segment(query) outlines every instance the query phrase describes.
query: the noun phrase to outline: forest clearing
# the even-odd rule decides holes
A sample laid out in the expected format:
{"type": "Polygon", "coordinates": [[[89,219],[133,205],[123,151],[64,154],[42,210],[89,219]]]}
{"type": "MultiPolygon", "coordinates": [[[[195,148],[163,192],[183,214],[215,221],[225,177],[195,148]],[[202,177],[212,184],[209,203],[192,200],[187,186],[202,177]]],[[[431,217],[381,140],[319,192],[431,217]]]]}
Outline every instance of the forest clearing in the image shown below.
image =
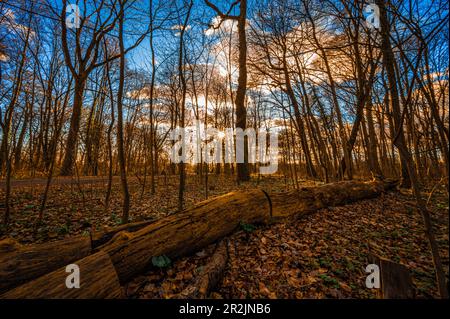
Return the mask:
{"type": "MultiPolygon", "coordinates": [[[[448,2],[439,0],[422,1],[276,0],[78,0],[0,0],[0,299],[175,299],[179,300],[332,299],[449,299],[449,131],[448,2]]],[[[255,304],[244,311],[270,311],[255,304]]],[[[203,304],[191,311],[212,312],[203,304]]]]}

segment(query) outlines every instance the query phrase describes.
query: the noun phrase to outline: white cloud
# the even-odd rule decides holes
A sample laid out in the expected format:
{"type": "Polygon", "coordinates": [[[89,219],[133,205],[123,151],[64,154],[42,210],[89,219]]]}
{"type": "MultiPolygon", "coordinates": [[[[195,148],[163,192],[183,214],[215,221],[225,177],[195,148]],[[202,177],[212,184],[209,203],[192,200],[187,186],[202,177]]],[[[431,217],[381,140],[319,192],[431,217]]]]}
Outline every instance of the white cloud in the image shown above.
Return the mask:
{"type": "Polygon", "coordinates": [[[233,20],[227,19],[223,21],[222,20],[219,16],[217,16],[213,18],[210,28],[204,31],[207,36],[212,36],[217,34],[220,32],[230,33],[231,32],[237,32],[237,25],[235,21],[233,20]]]}
{"type": "MultiPolygon", "coordinates": [[[[183,30],[183,25],[175,25],[170,28],[173,30],[181,30],[179,31],[183,30]]],[[[185,29],[186,30],[190,30],[192,27],[189,25],[187,25],[185,29]]]]}

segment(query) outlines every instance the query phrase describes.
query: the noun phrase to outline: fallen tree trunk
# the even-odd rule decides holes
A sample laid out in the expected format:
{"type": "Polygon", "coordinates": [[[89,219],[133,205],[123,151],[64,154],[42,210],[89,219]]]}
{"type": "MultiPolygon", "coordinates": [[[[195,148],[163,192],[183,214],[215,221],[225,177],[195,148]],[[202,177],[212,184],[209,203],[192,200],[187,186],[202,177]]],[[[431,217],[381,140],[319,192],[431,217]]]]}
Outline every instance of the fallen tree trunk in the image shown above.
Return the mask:
{"type": "Polygon", "coordinates": [[[199,203],[192,208],[163,218],[136,232],[120,232],[108,243],[98,248],[108,253],[116,269],[121,283],[125,283],[135,275],[142,272],[151,265],[151,258],[155,256],[167,255],[168,257],[173,258],[188,254],[208,245],[224,237],[234,231],[241,222],[248,223],[261,223],[270,221],[271,209],[267,195],[261,189],[247,192],[233,192],[199,203]]]}
{"type": "Polygon", "coordinates": [[[320,209],[328,207],[345,205],[345,204],[365,199],[375,198],[383,192],[394,189],[399,182],[392,180],[376,181],[367,183],[351,181],[345,181],[327,184],[317,187],[307,187],[285,193],[271,193],[270,197],[272,204],[272,214],[274,219],[281,219],[290,217],[294,215],[300,216],[309,213],[314,212],[320,209]]]}
{"type": "Polygon", "coordinates": [[[240,223],[266,223],[300,214],[304,214],[329,206],[341,205],[366,198],[372,198],[394,187],[397,182],[385,182],[379,181],[367,183],[351,181],[346,181],[315,187],[304,188],[294,192],[284,193],[268,194],[261,190],[257,190],[246,192],[234,192],[202,202],[187,210],[161,219],[134,233],[121,232],[109,242],[99,248],[109,254],[116,269],[121,283],[125,282],[148,267],[153,256],[166,255],[173,258],[188,254],[212,243],[233,232],[240,223]]]}
{"type": "MultiPolygon", "coordinates": [[[[355,201],[375,197],[395,187],[397,183],[386,181],[365,182],[346,181],[315,187],[303,188],[299,190],[287,193],[274,193],[268,194],[260,189],[246,192],[233,192],[200,203],[191,208],[150,223],[143,228],[133,232],[124,230],[115,234],[110,241],[97,247],[94,251],[104,251],[109,255],[121,284],[125,283],[134,276],[146,270],[151,264],[152,257],[165,255],[171,258],[179,257],[198,250],[230,234],[242,223],[252,224],[273,222],[294,216],[300,216],[325,207],[341,205],[355,201]]],[[[4,281],[0,271],[0,282],[4,281]]],[[[128,230],[136,228],[129,228],[123,227],[128,230]]]]}
{"type": "Polygon", "coordinates": [[[193,284],[189,286],[176,296],[177,299],[202,299],[207,298],[213,289],[218,285],[221,280],[228,261],[229,254],[228,253],[228,241],[222,240],[217,246],[212,256],[200,274],[195,279],[193,284]]]}
{"type": "Polygon", "coordinates": [[[84,237],[80,236],[65,240],[37,245],[23,246],[11,239],[0,241],[0,293],[48,273],[72,262],[78,260],[91,254],[91,241],[89,237],[84,237]]]}
{"type": "Polygon", "coordinates": [[[105,231],[91,234],[91,237],[78,236],[66,240],[48,243],[26,246],[21,245],[17,242],[10,238],[0,241],[0,293],[53,271],[60,267],[83,258],[91,254],[92,250],[108,242],[113,236],[122,231],[134,232],[147,226],[153,221],[142,221],[119,226],[105,231]]]}
{"type": "Polygon", "coordinates": [[[25,284],[11,290],[0,296],[5,299],[61,299],[65,298],[70,299],[106,299],[119,298],[123,296],[122,290],[114,267],[108,255],[103,252],[99,252],[79,260],[75,264],[79,267],[80,281],[79,288],[68,288],[66,284],[67,277],[71,274],[66,271],[65,266],[25,284]]]}

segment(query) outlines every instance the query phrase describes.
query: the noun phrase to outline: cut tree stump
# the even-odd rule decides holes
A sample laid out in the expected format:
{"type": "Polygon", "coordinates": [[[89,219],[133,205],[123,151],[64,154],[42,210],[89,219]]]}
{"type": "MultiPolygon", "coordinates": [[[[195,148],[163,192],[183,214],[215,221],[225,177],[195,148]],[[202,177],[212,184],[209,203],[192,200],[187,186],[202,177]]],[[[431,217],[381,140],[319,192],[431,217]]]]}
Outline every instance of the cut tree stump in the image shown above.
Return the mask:
{"type": "Polygon", "coordinates": [[[370,262],[379,266],[380,272],[380,280],[381,288],[378,293],[378,297],[385,299],[411,299],[415,297],[415,291],[410,273],[408,268],[401,264],[393,262],[387,259],[382,258],[375,255],[370,255],[369,260],[370,262]]]}
{"type": "Polygon", "coordinates": [[[0,293],[55,270],[72,262],[78,260],[91,254],[91,241],[89,237],[78,236],[70,239],[54,242],[27,246],[23,246],[11,239],[6,239],[0,242],[0,293]]]}
{"type": "Polygon", "coordinates": [[[78,266],[80,271],[80,288],[68,288],[66,285],[66,278],[71,274],[66,271],[65,266],[16,288],[9,291],[0,296],[0,298],[9,299],[60,299],[64,298],[73,299],[104,299],[121,298],[123,294],[115,269],[108,255],[102,251],[74,262],[78,266]]]}
{"type": "Polygon", "coordinates": [[[211,292],[219,283],[222,279],[228,260],[229,255],[228,252],[228,240],[223,240],[218,243],[212,256],[199,275],[198,274],[193,283],[183,290],[177,297],[179,299],[203,299],[208,297],[211,292]]]}
{"type": "MultiPolygon", "coordinates": [[[[125,283],[132,278],[146,270],[151,264],[152,257],[165,255],[171,258],[179,257],[196,251],[225,237],[237,229],[241,223],[252,224],[276,222],[288,218],[304,215],[325,207],[342,205],[367,198],[372,198],[395,187],[398,183],[391,181],[378,181],[368,182],[346,181],[315,187],[303,188],[294,192],[268,194],[262,190],[255,190],[244,192],[232,192],[197,204],[191,208],[151,222],[146,226],[136,231],[133,226],[118,232],[109,233],[106,237],[100,237],[93,252],[103,251],[108,254],[116,271],[121,284],[125,283]],[[111,239],[104,244],[99,246],[103,241],[113,235],[111,239]]],[[[16,286],[18,282],[24,282],[28,278],[36,275],[36,268],[42,273],[47,265],[47,273],[80,258],[75,253],[71,256],[60,247],[61,242],[50,243],[48,252],[40,249],[40,253],[36,253],[37,246],[30,246],[25,249],[34,252],[25,259],[29,265],[23,265],[14,259],[23,260],[22,255],[11,256],[10,266],[4,267],[0,261],[0,283],[4,282],[3,274],[9,275],[9,287],[16,286]],[[35,272],[27,270],[34,264],[40,266],[31,268],[35,272]],[[19,279],[14,280],[11,273],[19,279]]],[[[89,253],[91,242],[83,249],[73,249],[81,255],[89,253]]],[[[2,260],[9,261],[4,256],[2,260]]]]}

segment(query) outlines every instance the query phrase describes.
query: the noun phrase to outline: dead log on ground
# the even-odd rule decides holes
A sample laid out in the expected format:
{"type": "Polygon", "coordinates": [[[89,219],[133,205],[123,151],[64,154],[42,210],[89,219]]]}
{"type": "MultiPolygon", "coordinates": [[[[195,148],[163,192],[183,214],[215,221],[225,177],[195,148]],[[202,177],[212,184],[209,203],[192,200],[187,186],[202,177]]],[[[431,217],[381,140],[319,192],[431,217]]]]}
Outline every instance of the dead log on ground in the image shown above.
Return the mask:
{"type": "Polygon", "coordinates": [[[188,254],[208,245],[226,236],[235,230],[241,222],[248,223],[267,223],[271,221],[307,213],[330,206],[340,205],[367,198],[372,198],[396,186],[396,182],[386,182],[377,181],[368,183],[353,181],[345,181],[316,187],[304,188],[295,192],[286,193],[268,194],[261,190],[257,190],[246,192],[234,192],[202,202],[187,210],[161,219],[134,233],[120,232],[111,241],[99,248],[109,254],[122,283],[145,270],[149,265],[153,256],[166,255],[173,258],[188,254]]]}
{"type": "Polygon", "coordinates": [[[306,187],[285,193],[271,193],[270,197],[273,209],[272,214],[275,219],[279,219],[288,218],[294,215],[300,216],[326,207],[341,206],[356,201],[378,197],[383,192],[393,189],[399,183],[396,181],[388,181],[376,181],[367,183],[352,181],[346,181],[327,184],[317,187],[306,187]]]}
{"type": "Polygon", "coordinates": [[[213,289],[218,285],[221,280],[228,261],[228,241],[222,240],[217,246],[211,258],[199,275],[195,278],[194,283],[186,288],[176,297],[180,299],[202,299],[207,298],[213,289]]]}
{"type": "Polygon", "coordinates": [[[91,254],[91,241],[89,237],[78,236],[70,239],[54,242],[35,245],[23,246],[11,239],[0,241],[0,292],[2,292],[39,277],[91,254]]]}
{"type": "Polygon", "coordinates": [[[102,245],[109,241],[113,236],[122,231],[127,231],[131,232],[139,230],[152,223],[152,221],[142,221],[119,226],[106,231],[94,233],[90,237],[79,236],[65,240],[54,242],[27,246],[21,245],[13,239],[9,238],[0,241],[0,293],[53,271],[72,262],[83,258],[91,254],[93,249],[102,245]]]}
{"type": "MultiPolygon", "coordinates": [[[[252,224],[267,223],[294,216],[303,215],[322,208],[346,204],[355,201],[375,197],[395,187],[396,182],[378,181],[365,183],[354,181],[347,181],[315,187],[303,188],[297,191],[286,193],[276,193],[268,194],[260,189],[246,192],[233,192],[200,203],[191,208],[155,221],[137,231],[132,232],[122,231],[113,236],[111,240],[93,251],[105,251],[110,257],[121,284],[125,283],[134,276],[140,274],[151,266],[151,257],[165,255],[171,258],[179,257],[196,251],[223,238],[231,233],[242,223],[252,224]]],[[[0,282],[4,281],[1,270],[0,272],[0,282]]],[[[43,264],[42,257],[34,256],[43,264]]],[[[20,271],[15,271],[21,279],[20,271]]]]}
{"type": "Polygon", "coordinates": [[[66,272],[66,267],[59,268],[55,271],[40,277],[23,285],[13,289],[0,296],[0,298],[9,299],[52,299],[54,298],[61,299],[65,298],[70,299],[102,299],[121,298],[123,294],[115,269],[108,255],[103,252],[99,252],[74,262],[79,268],[80,272],[80,288],[68,288],[66,285],[66,280],[70,273],[66,272]]]}
{"type": "Polygon", "coordinates": [[[270,222],[271,210],[267,195],[261,189],[247,192],[233,192],[199,203],[192,208],[163,218],[136,232],[119,232],[110,242],[98,248],[109,254],[118,274],[121,283],[125,283],[135,275],[142,272],[151,265],[151,257],[165,255],[171,258],[182,256],[196,251],[224,237],[234,231],[241,222],[250,223],[270,222]]]}

